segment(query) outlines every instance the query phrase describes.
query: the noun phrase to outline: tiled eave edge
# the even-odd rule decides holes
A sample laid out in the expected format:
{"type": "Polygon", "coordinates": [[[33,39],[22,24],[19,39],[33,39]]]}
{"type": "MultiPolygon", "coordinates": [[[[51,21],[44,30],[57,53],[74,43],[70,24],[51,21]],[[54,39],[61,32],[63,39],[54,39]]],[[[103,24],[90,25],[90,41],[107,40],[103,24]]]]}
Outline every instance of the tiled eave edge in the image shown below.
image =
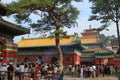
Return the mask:
{"type": "Polygon", "coordinates": [[[23,31],[27,33],[29,33],[31,31],[28,29],[15,24],[13,24],[7,21],[0,19],[0,23],[1,23],[11,28],[18,30],[23,31]]]}

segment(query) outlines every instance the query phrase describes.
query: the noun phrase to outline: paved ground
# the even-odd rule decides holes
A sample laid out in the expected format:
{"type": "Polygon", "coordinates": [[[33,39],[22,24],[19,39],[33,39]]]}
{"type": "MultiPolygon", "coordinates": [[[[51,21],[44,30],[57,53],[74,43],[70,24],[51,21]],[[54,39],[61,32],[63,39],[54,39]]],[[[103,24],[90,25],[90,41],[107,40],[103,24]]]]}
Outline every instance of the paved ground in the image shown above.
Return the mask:
{"type": "Polygon", "coordinates": [[[68,76],[66,76],[65,75],[64,80],[118,80],[118,78],[114,76],[107,76],[103,77],[91,78],[92,79],[88,78],[76,78],[68,76]]]}
{"type": "MultiPolygon", "coordinates": [[[[76,77],[66,76],[66,75],[64,77],[63,80],[118,80],[118,78],[114,76],[97,77],[97,78],[76,78],[76,77]]],[[[28,78],[23,80],[33,80],[33,79],[28,78]]],[[[48,79],[39,79],[39,80],[48,80],[48,79]]],[[[17,80],[14,77],[13,80],[17,80]]],[[[5,80],[7,80],[7,78],[5,80]]],[[[36,80],[34,79],[34,80],[36,80]]]]}

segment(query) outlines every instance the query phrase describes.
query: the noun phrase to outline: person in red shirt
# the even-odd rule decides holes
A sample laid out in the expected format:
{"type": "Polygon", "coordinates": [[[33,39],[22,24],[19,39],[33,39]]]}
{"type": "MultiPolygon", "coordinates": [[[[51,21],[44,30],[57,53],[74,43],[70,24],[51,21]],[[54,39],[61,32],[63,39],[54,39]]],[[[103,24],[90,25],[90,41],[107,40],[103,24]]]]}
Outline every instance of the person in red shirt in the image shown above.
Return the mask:
{"type": "Polygon", "coordinates": [[[36,73],[38,79],[36,80],[39,80],[41,76],[41,70],[42,68],[40,64],[36,64],[36,71],[37,75],[36,73]]]}
{"type": "Polygon", "coordinates": [[[42,65],[38,64],[36,66],[36,71],[41,71],[41,66],[42,65]]]}
{"type": "Polygon", "coordinates": [[[8,65],[9,61],[5,58],[4,57],[3,64],[4,64],[8,65]]]}

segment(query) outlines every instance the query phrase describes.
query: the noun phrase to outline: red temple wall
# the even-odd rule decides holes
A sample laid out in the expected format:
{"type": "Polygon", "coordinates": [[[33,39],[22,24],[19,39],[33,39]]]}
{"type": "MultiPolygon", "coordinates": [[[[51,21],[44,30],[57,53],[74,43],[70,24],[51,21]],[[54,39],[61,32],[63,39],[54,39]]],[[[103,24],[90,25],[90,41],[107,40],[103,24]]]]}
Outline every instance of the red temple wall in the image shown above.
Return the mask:
{"type": "Polygon", "coordinates": [[[74,63],[74,55],[72,54],[66,54],[68,55],[64,55],[63,58],[63,64],[67,66],[68,65],[73,65],[74,63]]]}
{"type": "MultiPolygon", "coordinates": [[[[16,57],[18,60],[23,61],[24,61],[24,60],[27,56],[31,61],[35,61],[37,57],[41,56],[43,60],[44,63],[51,63],[52,58],[55,57],[57,58],[57,54],[51,54],[49,55],[42,54],[38,55],[16,55],[11,57],[16,57]]],[[[74,64],[80,62],[80,56],[77,56],[77,55],[73,53],[74,54],[63,54],[63,65],[67,66],[70,65],[76,65],[74,64]]]]}
{"type": "Polygon", "coordinates": [[[96,58],[95,60],[95,64],[101,64],[101,62],[99,58],[96,58]]]}

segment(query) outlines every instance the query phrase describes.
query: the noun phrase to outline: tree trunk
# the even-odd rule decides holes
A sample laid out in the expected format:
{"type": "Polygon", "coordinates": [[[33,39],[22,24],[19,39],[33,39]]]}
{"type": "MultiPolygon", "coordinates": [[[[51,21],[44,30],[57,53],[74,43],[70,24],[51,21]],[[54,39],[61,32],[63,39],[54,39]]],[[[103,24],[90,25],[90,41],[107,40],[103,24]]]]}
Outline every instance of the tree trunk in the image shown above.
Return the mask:
{"type": "Polygon", "coordinates": [[[117,53],[118,54],[120,54],[120,38],[119,29],[119,25],[117,20],[116,22],[117,32],[118,42],[119,46],[118,44],[119,47],[117,53]]]}
{"type": "Polygon", "coordinates": [[[118,54],[120,54],[120,40],[119,27],[119,23],[118,25],[119,21],[119,15],[118,17],[119,13],[118,14],[119,10],[117,6],[117,3],[115,6],[116,16],[115,24],[116,22],[117,32],[118,42],[119,46],[118,44],[119,47],[117,53],[118,54]]]}
{"type": "Polygon", "coordinates": [[[58,54],[58,63],[59,65],[63,65],[63,56],[62,51],[60,45],[60,43],[59,34],[56,33],[55,35],[56,47],[58,54]]]}

